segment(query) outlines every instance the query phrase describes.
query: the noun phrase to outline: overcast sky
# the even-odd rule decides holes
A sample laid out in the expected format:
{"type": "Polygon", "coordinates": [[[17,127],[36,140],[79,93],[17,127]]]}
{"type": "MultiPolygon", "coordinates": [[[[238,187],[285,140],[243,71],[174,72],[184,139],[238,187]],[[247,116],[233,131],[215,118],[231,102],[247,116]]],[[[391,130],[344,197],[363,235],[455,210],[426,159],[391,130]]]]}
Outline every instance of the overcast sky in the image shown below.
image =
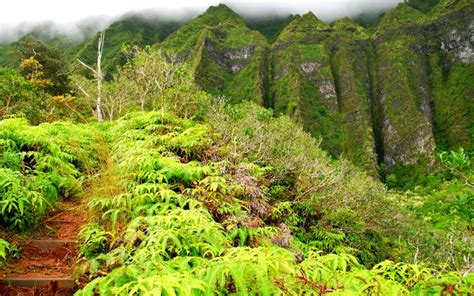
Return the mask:
{"type": "Polygon", "coordinates": [[[241,1],[235,0],[225,1],[201,0],[68,0],[3,0],[0,12],[0,39],[7,39],[9,35],[15,35],[13,28],[19,25],[30,28],[32,24],[43,21],[52,21],[70,32],[74,24],[85,19],[90,18],[100,22],[104,26],[112,20],[125,13],[132,11],[155,11],[160,14],[177,18],[181,18],[198,15],[210,6],[225,3],[241,14],[248,16],[256,16],[264,14],[277,14],[304,13],[311,10],[321,19],[329,21],[345,16],[353,16],[365,12],[385,10],[396,5],[400,0],[316,0],[312,1],[306,0],[281,1],[259,0],[252,1],[246,0],[241,1]]]}

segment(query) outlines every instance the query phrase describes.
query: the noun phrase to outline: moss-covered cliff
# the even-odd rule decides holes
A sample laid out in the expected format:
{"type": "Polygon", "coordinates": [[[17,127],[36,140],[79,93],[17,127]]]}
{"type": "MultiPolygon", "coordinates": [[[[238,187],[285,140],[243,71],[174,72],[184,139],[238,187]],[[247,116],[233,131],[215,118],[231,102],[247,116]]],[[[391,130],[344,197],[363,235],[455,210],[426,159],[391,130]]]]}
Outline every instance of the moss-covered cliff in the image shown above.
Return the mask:
{"type": "Polygon", "coordinates": [[[472,151],[474,115],[473,63],[474,59],[473,42],[474,30],[473,5],[467,1],[441,1],[430,13],[424,14],[405,4],[401,4],[385,15],[372,38],[376,51],[377,107],[380,112],[376,120],[382,124],[383,159],[388,172],[397,165],[412,164],[426,166],[433,162],[435,148],[450,149],[461,147],[472,151]]]}
{"type": "Polygon", "coordinates": [[[322,146],[335,156],[342,154],[375,176],[379,174],[378,165],[382,164],[385,173],[389,173],[397,166],[412,165],[428,168],[433,164],[436,147],[450,148],[461,147],[472,150],[473,98],[472,4],[467,1],[445,1],[434,2],[422,8],[413,3],[401,4],[386,13],[376,27],[370,32],[348,18],[342,19],[330,26],[320,20],[312,13],[294,16],[291,21],[281,32],[271,46],[260,33],[250,30],[237,14],[224,5],[212,7],[202,15],[182,27],[163,42],[161,47],[193,63],[197,82],[208,92],[226,96],[229,102],[235,103],[244,100],[252,100],[275,109],[277,114],[288,114],[297,119],[307,131],[322,139],[322,146]]]}
{"type": "Polygon", "coordinates": [[[241,17],[224,5],[208,8],[204,14],[186,24],[164,41],[160,47],[171,53],[175,53],[181,59],[191,61],[195,72],[196,81],[203,89],[212,94],[227,96],[231,102],[235,103],[244,100],[253,100],[264,105],[266,74],[266,59],[268,48],[266,38],[259,33],[248,28],[241,17]]]}
{"type": "Polygon", "coordinates": [[[308,13],[302,16],[296,16],[292,22],[282,31],[272,48],[271,60],[272,70],[271,103],[277,112],[291,115],[301,121],[306,129],[314,135],[323,136],[323,146],[333,154],[339,154],[342,150],[342,142],[346,132],[341,123],[341,117],[338,111],[338,103],[335,84],[331,67],[331,57],[329,49],[323,42],[330,36],[330,27],[321,21],[313,13],[308,13]]]}
{"type": "Polygon", "coordinates": [[[431,164],[433,159],[435,146],[432,127],[433,122],[432,113],[430,105],[432,100],[426,66],[426,59],[424,54],[420,49],[424,46],[420,29],[425,20],[425,15],[405,4],[401,4],[385,15],[373,37],[373,41],[375,49],[375,69],[377,84],[375,104],[379,111],[376,121],[380,122],[383,147],[383,158],[386,169],[390,171],[398,164],[416,164],[422,161],[426,164],[431,164]]]}
{"type": "Polygon", "coordinates": [[[376,136],[373,125],[372,112],[374,96],[373,91],[373,85],[371,69],[371,61],[373,57],[373,50],[369,38],[369,34],[360,26],[346,17],[336,22],[333,27],[334,30],[328,43],[331,49],[332,54],[331,61],[337,91],[339,107],[339,111],[342,117],[346,128],[348,132],[342,143],[343,150],[347,157],[364,168],[373,175],[377,175],[377,163],[376,144],[375,140],[376,136]]]}

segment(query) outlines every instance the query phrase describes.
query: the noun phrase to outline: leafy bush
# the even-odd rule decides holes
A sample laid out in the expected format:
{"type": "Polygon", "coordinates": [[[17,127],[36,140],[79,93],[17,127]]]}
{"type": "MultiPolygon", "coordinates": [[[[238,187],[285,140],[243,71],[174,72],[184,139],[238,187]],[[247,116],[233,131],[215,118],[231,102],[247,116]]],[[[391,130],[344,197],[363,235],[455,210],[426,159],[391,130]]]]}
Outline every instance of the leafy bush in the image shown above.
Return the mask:
{"type": "Polygon", "coordinates": [[[82,242],[79,256],[84,256],[88,258],[91,258],[100,254],[108,252],[108,246],[111,242],[112,233],[105,231],[98,225],[89,225],[84,227],[83,227],[79,235],[81,238],[82,242]]]}
{"type": "Polygon", "coordinates": [[[19,257],[20,253],[17,247],[11,244],[7,241],[3,239],[0,239],[0,268],[2,265],[2,263],[8,260],[14,259],[19,257]]]}

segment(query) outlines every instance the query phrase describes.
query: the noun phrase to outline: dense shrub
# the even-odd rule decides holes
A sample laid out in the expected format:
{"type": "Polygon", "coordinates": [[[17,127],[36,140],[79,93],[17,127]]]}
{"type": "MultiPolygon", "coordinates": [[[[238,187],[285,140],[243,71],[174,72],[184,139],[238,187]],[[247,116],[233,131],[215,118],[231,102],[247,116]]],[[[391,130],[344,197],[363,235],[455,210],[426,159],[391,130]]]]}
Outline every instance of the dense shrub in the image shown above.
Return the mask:
{"type": "Polygon", "coordinates": [[[99,167],[99,161],[100,137],[91,126],[86,128],[72,124],[59,122],[51,124],[44,124],[37,126],[29,126],[27,120],[20,118],[0,121],[0,149],[2,157],[0,161],[0,220],[3,225],[21,230],[34,226],[49,208],[54,207],[54,202],[61,197],[73,196],[79,193],[85,175],[99,167]]]}
{"type": "MultiPolygon", "coordinates": [[[[243,105],[218,114],[210,114],[211,125],[198,124],[166,114],[154,113],[132,114],[102,129],[111,144],[113,162],[108,169],[117,177],[111,188],[90,199],[89,208],[96,223],[84,226],[83,232],[82,257],[75,274],[88,284],[77,295],[103,294],[108,295],[154,294],[184,295],[219,294],[260,295],[287,294],[293,295],[326,293],[396,295],[415,293],[442,293],[448,291],[468,292],[472,285],[472,278],[456,273],[445,274],[420,264],[398,263],[382,259],[405,254],[404,244],[396,244],[395,239],[410,241],[405,224],[412,218],[393,202],[398,196],[389,194],[384,187],[344,161],[334,162],[317,147],[317,143],[286,117],[274,119],[267,111],[253,105],[243,105]]],[[[107,178],[107,171],[101,174],[107,178]]]]}

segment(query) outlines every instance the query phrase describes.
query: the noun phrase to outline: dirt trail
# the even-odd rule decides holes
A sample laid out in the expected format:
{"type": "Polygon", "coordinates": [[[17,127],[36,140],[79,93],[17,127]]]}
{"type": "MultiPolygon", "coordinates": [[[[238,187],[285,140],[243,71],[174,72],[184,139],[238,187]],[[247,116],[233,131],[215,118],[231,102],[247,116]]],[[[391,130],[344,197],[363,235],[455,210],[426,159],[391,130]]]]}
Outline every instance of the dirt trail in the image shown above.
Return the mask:
{"type": "Polygon", "coordinates": [[[101,148],[98,152],[101,160],[100,170],[86,173],[89,178],[83,188],[83,192],[74,198],[68,198],[55,204],[56,210],[42,220],[39,227],[33,234],[16,236],[22,251],[22,256],[19,260],[7,263],[0,271],[0,281],[8,278],[13,279],[22,286],[34,283],[34,288],[21,288],[17,286],[8,286],[0,284],[0,295],[22,296],[32,295],[36,296],[45,295],[72,295],[77,288],[72,275],[72,270],[76,261],[79,248],[77,241],[79,232],[82,226],[88,219],[87,203],[90,196],[100,196],[105,193],[112,194],[116,192],[112,185],[117,177],[117,172],[109,169],[113,164],[110,157],[110,152],[106,142],[100,141],[101,148]]]}
{"type": "MultiPolygon", "coordinates": [[[[24,241],[19,244],[22,250],[22,256],[19,260],[6,264],[0,272],[0,279],[10,278],[27,279],[33,280],[39,278],[71,278],[72,269],[75,262],[78,251],[76,242],[79,231],[86,218],[86,207],[83,198],[78,198],[59,203],[57,211],[53,212],[42,220],[39,230],[32,237],[21,237],[24,241]]],[[[38,288],[29,288],[9,287],[0,285],[0,295],[72,295],[74,289],[58,287],[57,282],[56,281],[46,282],[47,286],[38,288]]]]}

